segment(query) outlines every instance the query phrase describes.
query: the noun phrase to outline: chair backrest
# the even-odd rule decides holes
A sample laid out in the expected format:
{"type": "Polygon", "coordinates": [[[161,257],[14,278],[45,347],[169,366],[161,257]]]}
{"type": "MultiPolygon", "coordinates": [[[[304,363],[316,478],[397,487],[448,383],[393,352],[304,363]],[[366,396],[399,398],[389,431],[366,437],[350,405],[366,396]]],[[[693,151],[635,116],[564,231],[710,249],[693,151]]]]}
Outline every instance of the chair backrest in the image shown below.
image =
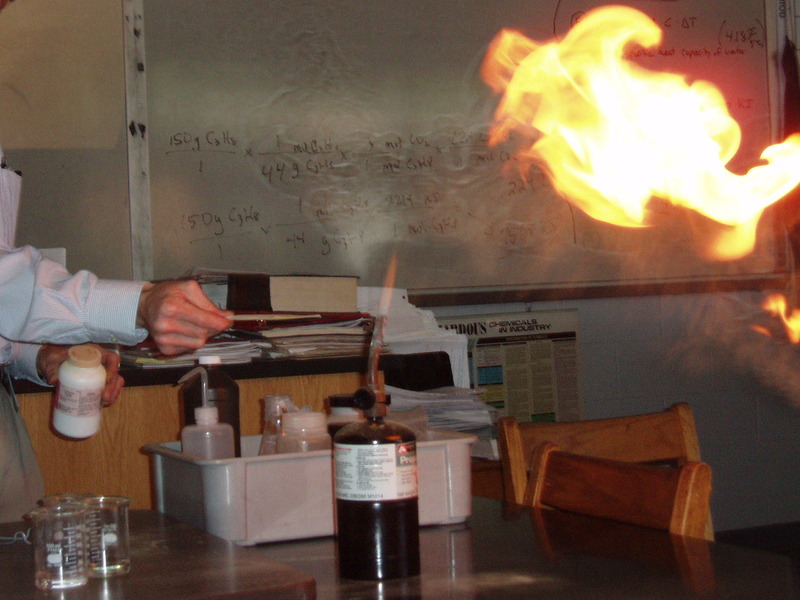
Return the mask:
{"type": "MultiPolygon", "coordinates": [[[[534,448],[544,442],[552,442],[567,452],[631,462],[646,463],[667,463],[679,466],[691,461],[701,461],[698,439],[691,407],[686,403],[677,403],[660,412],[602,419],[562,422],[518,422],[514,417],[504,417],[498,420],[498,437],[505,501],[511,503],[522,504],[529,476],[529,459],[534,448]]],[[[713,525],[709,514],[705,539],[714,540],[713,525]]]]}
{"type": "Polygon", "coordinates": [[[537,508],[553,508],[668,531],[672,534],[696,538],[704,538],[708,519],[711,487],[711,469],[706,463],[690,461],[679,467],[663,467],[594,457],[561,451],[557,445],[545,442],[536,448],[532,456],[532,475],[529,480],[524,500],[525,505],[537,508]]]}
{"type": "Polygon", "coordinates": [[[498,420],[498,438],[503,474],[506,501],[521,503],[527,483],[529,458],[533,449],[543,442],[555,442],[563,451],[632,462],[673,462],[678,465],[691,461],[700,461],[700,454],[692,411],[687,403],[678,403],[663,412],[602,419],[562,422],[518,422],[514,417],[503,417],[498,420]]]}

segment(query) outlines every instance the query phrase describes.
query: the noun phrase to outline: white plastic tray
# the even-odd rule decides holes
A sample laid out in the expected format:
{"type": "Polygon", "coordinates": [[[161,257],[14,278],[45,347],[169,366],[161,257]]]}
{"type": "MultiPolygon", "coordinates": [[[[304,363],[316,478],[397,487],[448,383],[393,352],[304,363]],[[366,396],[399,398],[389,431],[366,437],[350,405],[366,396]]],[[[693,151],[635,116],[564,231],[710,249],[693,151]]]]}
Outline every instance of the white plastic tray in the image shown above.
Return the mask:
{"type": "MultiPolygon", "coordinates": [[[[266,542],[333,535],[335,531],[332,452],[328,451],[257,456],[261,436],[244,436],[242,440],[242,457],[222,460],[196,460],[180,452],[180,441],[146,445],[143,449],[152,455],[157,507],[158,511],[194,525],[222,538],[244,545],[266,542]]],[[[470,447],[475,440],[474,436],[441,431],[429,431],[426,437],[417,441],[419,476],[419,516],[421,525],[449,524],[463,522],[472,513],[470,447]]]]}

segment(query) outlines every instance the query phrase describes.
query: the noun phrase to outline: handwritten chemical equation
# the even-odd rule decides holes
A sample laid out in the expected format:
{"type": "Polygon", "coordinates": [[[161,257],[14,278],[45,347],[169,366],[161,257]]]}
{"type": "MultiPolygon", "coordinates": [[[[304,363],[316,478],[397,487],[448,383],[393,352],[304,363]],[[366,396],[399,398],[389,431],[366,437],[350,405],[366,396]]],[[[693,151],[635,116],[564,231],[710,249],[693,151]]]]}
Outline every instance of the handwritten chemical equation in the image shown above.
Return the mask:
{"type": "MultiPolygon", "coordinates": [[[[455,169],[469,167],[469,162],[484,163],[499,161],[504,163],[514,159],[508,150],[488,148],[488,133],[477,134],[459,130],[450,131],[444,139],[415,134],[393,135],[383,139],[369,138],[357,142],[335,143],[330,139],[313,139],[290,142],[277,137],[273,148],[261,150],[241,146],[236,136],[226,129],[199,133],[184,129],[169,135],[165,156],[187,153],[200,157],[204,154],[224,154],[240,157],[252,162],[260,159],[259,171],[269,184],[287,184],[304,177],[360,168],[371,174],[387,174],[436,170],[444,160],[452,160],[450,166],[455,169]],[[462,150],[474,150],[472,156],[465,160],[462,150]]],[[[208,164],[198,157],[197,169],[200,173],[208,164]]]]}
{"type": "Polygon", "coordinates": [[[219,257],[225,255],[225,240],[239,245],[243,235],[253,240],[262,238],[267,245],[324,256],[345,252],[361,252],[376,239],[374,223],[382,223],[380,238],[397,241],[466,236],[483,238],[503,248],[515,244],[522,236],[503,236],[487,231],[485,211],[495,212],[505,198],[519,198],[525,202],[551,188],[545,175],[533,166],[522,173],[508,166],[515,161],[511,149],[503,146],[488,147],[488,131],[452,130],[434,135],[414,133],[385,135],[338,141],[330,137],[293,140],[275,137],[270,148],[249,148],[238,141],[244,137],[227,128],[215,128],[199,133],[185,128],[170,135],[163,151],[166,158],[183,160],[188,167],[201,157],[203,164],[194,177],[212,177],[218,165],[237,166],[262,181],[262,193],[243,202],[218,202],[204,210],[180,213],[177,228],[191,245],[212,243],[219,257]],[[474,210],[458,191],[466,185],[477,185],[480,207],[474,210]]]}
{"type": "MultiPolygon", "coordinates": [[[[675,36],[684,39],[691,39],[692,35],[706,36],[709,31],[718,31],[717,42],[719,46],[729,45],[739,45],[743,47],[758,48],[765,47],[765,37],[766,33],[762,22],[755,20],[749,23],[732,24],[729,19],[711,20],[698,14],[676,12],[672,14],[652,14],[651,19],[661,30],[666,41],[675,36]]],[[[569,28],[571,28],[586,16],[589,10],[579,10],[570,14],[568,18],[569,28]]],[[[552,21],[556,25],[560,22],[561,2],[552,21]]],[[[560,32],[555,31],[557,38],[560,32]]]]}
{"type": "MultiPolygon", "coordinates": [[[[660,46],[653,48],[632,47],[626,50],[625,57],[634,59],[664,57],[719,59],[746,54],[747,50],[763,50],[766,46],[766,31],[762,22],[756,21],[744,24],[732,24],[728,19],[708,23],[701,16],[689,14],[674,14],[660,17],[652,16],[652,20],[664,33],[664,41],[660,46]],[[716,45],[708,46],[707,31],[717,30],[716,45]],[[683,41],[676,43],[672,41],[675,35],[683,41]]],[[[584,10],[573,12],[568,20],[571,28],[588,13],[584,10]]],[[[558,22],[558,13],[553,23],[558,22]]]]}
{"type": "Polygon", "coordinates": [[[240,207],[234,206],[230,208],[224,216],[215,212],[184,213],[181,217],[181,229],[189,231],[197,229],[203,229],[207,232],[214,235],[224,235],[226,226],[241,228],[248,224],[258,224],[260,220],[260,212],[251,205],[246,207],[240,207]]]}
{"type": "MultiPolygon", "coordinates": [[[[654,22],[663,30],[667,32],[673,29],[692,30],[697,28],[700,20],[698,16],[684,15],[672,15],[660,18],[652,17],[654,22]]],[[[586,15],[588,11],[582,10],[572,13],[569,20],[571,28],[576,24],[586,15]]]]}
{"type": "Polygon", "coordinates": [[[189,151],[198,152],[203,150],[212,151],[236,152],[238,144],[237,139],[231,135],[228,131],[222,131],[210,130],[201,135],[196,135],[187,131],[182,131],[176,132],[169,137],[169,149],[166,154],[176,151],[189,151]]]}

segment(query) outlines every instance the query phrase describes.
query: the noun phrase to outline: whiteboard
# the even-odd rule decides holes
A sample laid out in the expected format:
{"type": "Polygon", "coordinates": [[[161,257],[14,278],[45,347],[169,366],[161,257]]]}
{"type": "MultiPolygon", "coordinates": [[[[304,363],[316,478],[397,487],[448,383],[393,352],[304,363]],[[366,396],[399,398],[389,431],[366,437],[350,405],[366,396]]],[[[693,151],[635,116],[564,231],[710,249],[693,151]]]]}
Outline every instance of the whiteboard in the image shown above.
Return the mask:
{"type": "MultiPolygon", "coordinates": [[[[684,212],[666,208],[660,228],[625,229],[592,221],[555,194],[543,174],[534,168],[523,177],[504,168],[511,160],[510,146],[487,147],[487,134],[498,99],[480,79],[479,69],[489,43],[502,28],[515,28],[540,42],[562,34],[587,8],[602,4],[576,0],[443,2],[371,0],[322,1],[276,0],[145,0],[143,13],[154,276],[171,278],[195,267],[285,273],[355,274],[363,285],[381,285],[391,255],[398,256],[397,285],[416,297],[470,291],[571,289],[577,296],[589,289],[624,289],[626,285],[679,284],[758,281],[784,272],[785,245],[769,217],[763,219],[759,245],[751,256],[727,264],[700,259],[690,231],[703,224],[684,212]]],[[[649,14],[666,32],[662,52],[640,59],[647,68],[675,70],[716,83],[729,101],[731,114],[743,128],[743,144],[733,168],[747,170],[773,138],[765,9],[762,1],[641,0],[628,3],[649,14]]]]}

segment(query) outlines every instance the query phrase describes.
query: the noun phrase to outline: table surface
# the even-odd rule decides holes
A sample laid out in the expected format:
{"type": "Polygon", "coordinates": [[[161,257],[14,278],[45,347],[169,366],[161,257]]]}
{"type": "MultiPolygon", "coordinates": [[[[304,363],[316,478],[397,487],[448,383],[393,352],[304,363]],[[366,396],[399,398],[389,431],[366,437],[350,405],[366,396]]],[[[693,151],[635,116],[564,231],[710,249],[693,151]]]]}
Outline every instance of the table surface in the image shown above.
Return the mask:
{"type": "MultiPolygon", "coordinates": [[[[536,512],[507,507],[495,500],[474,497],[473,514],[465,524],[422,528],[421,535],[422,573],[417,577],[377,583],[338,579],[336,568],[335,542],[333,537],[240,547],[150,511],[131,511],[132,570],[128,575],[108,580],[91,580],[87,586],[65,593],[35,591],[31,547],[19,542],[0,547],[0,596],[7,599],[120,600],[134,598],[172,600],[244,598],[346,600],[425,598],[430,599],[603,599],[688,599],[692,598],[778,600],[800,597],[797,565],[785,556],[742,547],[678,538],[661,532],[550,511],[536,512]]],[[[0,536],[12,535],[22,524],[0,525],[0,536]]]]}
{"type": "MultiPolygon", "coordinates": [[[[125,575],[106,579],[90,579],[86,586],[69,590],[39,591],[34,587],[33,546],[20,542],[0,546],[0,598],[7,600],[133,600],[222,600],[266,598],[273,600],[313,600],[315,596],[315,582],[312,576],[160,514],[150,510],[135,510],[130,513],[131,572],[125,575]]],[[[27,523],[0,524],[0,536],[13,536],[15,532],[27,530],[27,523]]]]}
{"type": "Polygon", "coordinates": [[[763,600],[800,599],[797,565],[785,556],[736,546],[680,538],[658,531],[552,511],[535,512],[505,506],[496,500],[473,497],[473,516],[463,525],[428,527],[421,529],[422,574],[418,577],[381,583],[340,580],[336,574],[335,543],[333,538],[266,544],[252,547],[254,552],[315,576],[318,600],[462,599],[466,600],[541,599],[553,600],[614,599],[661,600],[706,598],[763,600]]]}

